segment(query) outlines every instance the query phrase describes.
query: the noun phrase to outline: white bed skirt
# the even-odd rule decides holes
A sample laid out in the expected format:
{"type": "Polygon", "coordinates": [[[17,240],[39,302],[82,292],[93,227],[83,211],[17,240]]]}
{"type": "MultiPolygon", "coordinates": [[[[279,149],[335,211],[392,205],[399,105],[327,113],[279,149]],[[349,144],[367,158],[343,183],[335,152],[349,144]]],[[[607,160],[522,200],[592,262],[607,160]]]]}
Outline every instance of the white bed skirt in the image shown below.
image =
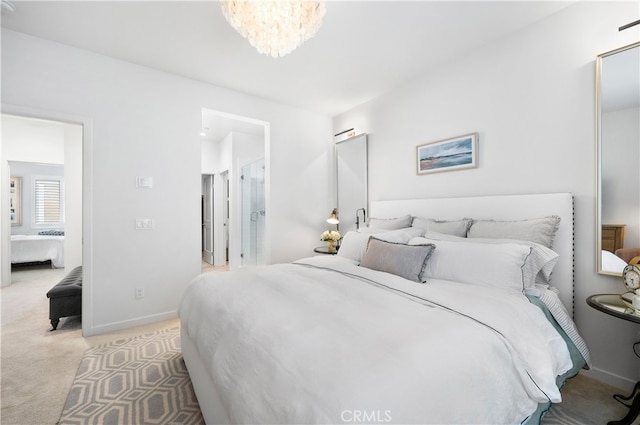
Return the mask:
{"type": "Polygon", "coordinates": [[[230,424],[231,422],[224,408],[211,376],[207,371],[202,361],[196,345],[194,341],[188,334],[185,328],[181,325],[181,346],[183,357],[189,373],[206,425],[225,424],[230,424]]]}

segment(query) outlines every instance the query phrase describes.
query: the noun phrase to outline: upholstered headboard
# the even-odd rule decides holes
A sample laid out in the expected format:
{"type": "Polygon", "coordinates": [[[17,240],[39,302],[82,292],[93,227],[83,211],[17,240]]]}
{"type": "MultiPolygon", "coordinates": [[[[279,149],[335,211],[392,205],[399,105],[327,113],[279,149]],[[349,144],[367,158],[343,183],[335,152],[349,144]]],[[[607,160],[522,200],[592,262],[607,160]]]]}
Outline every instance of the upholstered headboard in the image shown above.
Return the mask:
{"type": "Polygon", "coordinates": [[[562,219],[553,244],[553,248],[560,256],[552,274],[551,281],[552,285],[560,291],[560,298],[571,316],[573,312],[573,267],[574,255],[573,236],[574,222],[572,193],[552,193],[550,194],[536,194],[451,198],[373,201],[371,203],[370,217],[389,218],[407,214],[427,218],[452,220],[465,218],[507,220],[520,220],[552,215],[557,215],[562,219]]]}

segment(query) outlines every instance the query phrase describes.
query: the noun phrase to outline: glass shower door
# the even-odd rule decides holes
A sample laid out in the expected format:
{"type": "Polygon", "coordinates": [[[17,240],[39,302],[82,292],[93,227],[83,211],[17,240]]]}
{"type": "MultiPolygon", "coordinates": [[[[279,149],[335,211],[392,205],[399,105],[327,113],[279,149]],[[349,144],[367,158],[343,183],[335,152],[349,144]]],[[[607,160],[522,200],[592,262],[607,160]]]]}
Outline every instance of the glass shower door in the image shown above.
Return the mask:
{"type": "Polygon", "coordinates": [[[260,159],[242,167],[241,180],[241,199],[242,221],[241,232],[242,236],[241,251],[241,266],[255,266],[264,264],[264,243],[265,211],[264,181],[265,171],[264,159],[260,159]]]}

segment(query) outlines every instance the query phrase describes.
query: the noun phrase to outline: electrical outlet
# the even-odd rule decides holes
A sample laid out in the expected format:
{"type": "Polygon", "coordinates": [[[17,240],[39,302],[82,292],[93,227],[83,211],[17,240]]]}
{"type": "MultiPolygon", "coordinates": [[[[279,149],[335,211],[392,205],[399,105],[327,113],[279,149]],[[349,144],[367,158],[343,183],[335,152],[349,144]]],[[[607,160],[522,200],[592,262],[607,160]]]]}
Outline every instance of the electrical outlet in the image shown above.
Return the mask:
{"type": "Polygon", "coordinates": [[[135,290],[135,297],[136,299],[140,299],[144,298],[145,294],[144,293],[144,288],[138,287],[136,287],[135,290]]]}

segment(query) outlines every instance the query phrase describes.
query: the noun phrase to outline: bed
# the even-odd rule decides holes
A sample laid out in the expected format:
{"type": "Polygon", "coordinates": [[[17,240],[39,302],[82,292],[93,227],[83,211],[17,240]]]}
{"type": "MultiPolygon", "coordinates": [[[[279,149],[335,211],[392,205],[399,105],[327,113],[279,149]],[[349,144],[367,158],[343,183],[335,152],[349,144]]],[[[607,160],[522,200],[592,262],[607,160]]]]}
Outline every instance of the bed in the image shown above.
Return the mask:
{"type": "Polygon", "coordinates": [[[64,268],[64,236],[40,235],[11,235],[11,263],[14,264],[51,261],[52,267],[57,268],[64,268]]]}
{"type": "Polygon", "coordinates": [[[612,252],[605,250],[601,250],[601,267],[602,271],[612,273],[622,273],[623,269],[629,264],[618,256],[612,252]]]}
{"type": "Polygon", "coordinates": [[[538,423],[550,405],[561,401],[560,386],[590,364],[589,353],[572,320],[573,302],[573,202],[571,194],[552,194],[372,202],[369,228],[346,234],[338,255],[309,257],[294,262],[199,276],[190,283],[179,307],[183,353],[206,423],[538,423]]]}

